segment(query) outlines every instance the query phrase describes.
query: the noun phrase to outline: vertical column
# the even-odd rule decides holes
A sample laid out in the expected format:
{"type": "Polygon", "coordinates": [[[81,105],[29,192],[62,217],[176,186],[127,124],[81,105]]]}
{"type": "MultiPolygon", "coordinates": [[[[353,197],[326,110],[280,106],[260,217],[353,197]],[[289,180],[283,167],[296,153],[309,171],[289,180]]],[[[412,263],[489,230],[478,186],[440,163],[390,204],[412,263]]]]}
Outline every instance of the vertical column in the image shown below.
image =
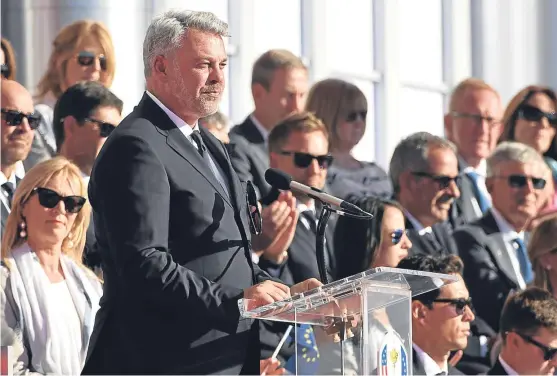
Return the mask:
{"type": "Polygon", "coordinates": [[[310,82],[314,83],[326,77],[329,72],[329,68],[327,64],[327,42],[324,37],[326,25],[324,21],[326,18],[326,3],[318,0],[302,0],[301,5],[302,43],[302,54],[304,58],[309,65],[309,74],[310,82]]]}

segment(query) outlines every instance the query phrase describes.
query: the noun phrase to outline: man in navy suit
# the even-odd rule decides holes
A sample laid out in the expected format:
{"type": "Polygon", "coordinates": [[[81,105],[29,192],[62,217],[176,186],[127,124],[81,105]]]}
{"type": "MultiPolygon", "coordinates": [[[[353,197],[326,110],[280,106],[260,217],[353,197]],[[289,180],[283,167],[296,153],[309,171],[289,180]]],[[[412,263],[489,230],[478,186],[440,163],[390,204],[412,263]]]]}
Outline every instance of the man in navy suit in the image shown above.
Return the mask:
{"type": "Polygon", "coordinates": [[[168,11],[154,19],[148,29],[143,48],[143,56],[147,90],[138,106],[112,133],[104,145],[95,163],[89,185],[89,195],[94,212],[95,230],[102,255],[104,278],[104,295],[96,319],[83,374],[260,374],[258,325],[241,315],[244,300],[250,300],[255,305],[267,304],[320,284],[315,279],[290,288],[272,279],[251,262],[251,231],[259,233],[255,199],[248,206],[246,190],[233,169],[224,145],[206,130],[198,128],[198,120],[216,111],[224,88],[224,71],[227,61],[223,38],[228,35],[227,24],[208,12],[168,11]]]}

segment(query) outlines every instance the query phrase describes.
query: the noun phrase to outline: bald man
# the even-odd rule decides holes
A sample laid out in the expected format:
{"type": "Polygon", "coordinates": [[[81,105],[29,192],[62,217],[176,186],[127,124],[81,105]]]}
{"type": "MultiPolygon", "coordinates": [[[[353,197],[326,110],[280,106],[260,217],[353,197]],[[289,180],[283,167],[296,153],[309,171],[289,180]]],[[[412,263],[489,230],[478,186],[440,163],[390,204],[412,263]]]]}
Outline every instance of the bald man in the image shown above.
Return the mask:
{"type": "Polygon", "coordinates": [[[38,126],[40,119],[38,115],[33,114],[34,109],[33,102],[31,95],[22,85],[15,81],[7,80],[3,80],[1,86],[1,126],[0,141],[1,158],[0,162],[1,210],[1,228],[3,233],[5,222],[10,212],[11,202],[15,188],[23,176],[23,169],[21,163],[28,155],[34,135],[34,130],[38,126]],[[20,164],[20,168],[18,171],[18,164],[20,164]]]}

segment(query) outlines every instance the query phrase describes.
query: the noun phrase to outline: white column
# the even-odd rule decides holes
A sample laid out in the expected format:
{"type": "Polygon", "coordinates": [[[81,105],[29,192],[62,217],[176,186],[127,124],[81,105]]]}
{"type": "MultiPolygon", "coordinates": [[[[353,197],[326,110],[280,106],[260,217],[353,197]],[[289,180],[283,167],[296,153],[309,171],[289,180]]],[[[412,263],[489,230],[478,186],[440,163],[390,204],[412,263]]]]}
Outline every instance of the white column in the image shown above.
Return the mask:
{"type": "Polygon", "coordinates": [[[452,88],[460,82],[472,75],[471,29],[471,6],[469,0],[443,0],[442,4],[443,10],[443,48],[444,70],[444,81],[448,88],[452,88]]]}
{"type": "Polygon", "coordinates": [[[323,37],[327,25],[322,21],[326,19],[326,10],[324,2],[319,0],[302,0],[301,4],[302,18],[302,55],[309,65],[309,76],[311,84],[328,76],[330,70],[327,64],[327,42],[323,37]]]}

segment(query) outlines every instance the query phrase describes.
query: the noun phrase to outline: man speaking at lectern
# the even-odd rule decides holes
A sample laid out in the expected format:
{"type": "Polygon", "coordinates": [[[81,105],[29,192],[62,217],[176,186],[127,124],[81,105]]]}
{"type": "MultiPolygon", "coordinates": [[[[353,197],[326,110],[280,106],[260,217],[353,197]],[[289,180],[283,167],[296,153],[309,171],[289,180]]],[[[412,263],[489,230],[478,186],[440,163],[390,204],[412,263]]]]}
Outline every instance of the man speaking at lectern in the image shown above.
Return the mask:
{"type": "Polygon", "coordinates": [[[83,374],[259,374],[258,324],[240,317],[238,299],[253,299],[260,305],[287,298],[290,294],[318,285],[317,280],[307,281],[291,289],[273,280],[251,262],[250,221],[245,189],[234,172],[223,144],[198,125],[198,119],[216,111],[224,88],[224,70],[227,60],[223,39],[228,34],[227,25],[209,12],[168,11],[154,19],[148,29],[144,43],[143,56],[147,90],[137,107],[108,138],[96,161],[89,185],[89,197],[94,210],[95,230],[103,259],[104,294],[96,321],[83,374]]]}

